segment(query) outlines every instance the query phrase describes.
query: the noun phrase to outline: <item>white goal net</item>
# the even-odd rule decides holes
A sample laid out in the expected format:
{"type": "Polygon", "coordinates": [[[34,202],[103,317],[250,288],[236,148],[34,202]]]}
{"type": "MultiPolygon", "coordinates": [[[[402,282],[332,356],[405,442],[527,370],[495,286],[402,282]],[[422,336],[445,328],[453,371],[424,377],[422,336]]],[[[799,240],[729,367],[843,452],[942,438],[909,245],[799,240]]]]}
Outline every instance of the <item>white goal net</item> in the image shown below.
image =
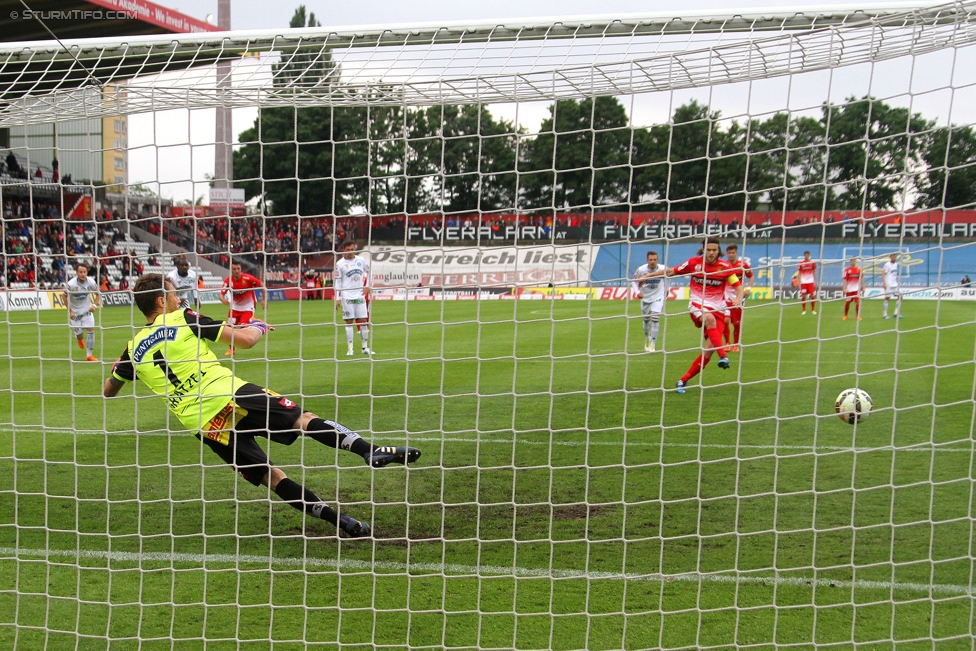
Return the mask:
{"type": "MultiPolygon", "coordinates": [[[[974,631],[973,523],[976,398],[976,190],[976,4],[959,2],[937,6],[819,7],[723,15],[641,15],[477,24],[400,25],[342,30],[318,28],[0,45],[0,205],[3,229],[0,356],[0,648],[264,648],[971,648],[974,631]],[[229,318],[221,286],[237,266],[260,287],[253,314],[275,328],[253,346],[204,343],[235,375],[356,432],[381,447],[411,446],[423,453],[414,463],[377,468],[310,435],[287,445],[258,439],[277,469],[299,487],[296,499],[235,473],[166,406],[200,393],[160,357],[144,362],[170,378],[165,401],[123,375],[147,318],[130,291],[140,275],[172,272],[185,259],[189,304],[209,319],[229,318]],[[705,283],[747,287],[744,306],[695,311],[690,278],[705,237],[715,238],[735,277],[705,283]],[[835,398],[846,388],[866,392],[874,406],[852,425],[836,415],[835,398]],[[317,500],[370,526],[369,536],[337,535],[317,500]],[[367,313],[332,300],[352,277],[368,285],[367,313]],[[679,272],[658,286],[642,276],[655,266],[679,272]],[[360,259],[341,261],[351,240],[360,259]]],[[[223,395],[240,420],[250,411],[241,396],[223,395]]]]}

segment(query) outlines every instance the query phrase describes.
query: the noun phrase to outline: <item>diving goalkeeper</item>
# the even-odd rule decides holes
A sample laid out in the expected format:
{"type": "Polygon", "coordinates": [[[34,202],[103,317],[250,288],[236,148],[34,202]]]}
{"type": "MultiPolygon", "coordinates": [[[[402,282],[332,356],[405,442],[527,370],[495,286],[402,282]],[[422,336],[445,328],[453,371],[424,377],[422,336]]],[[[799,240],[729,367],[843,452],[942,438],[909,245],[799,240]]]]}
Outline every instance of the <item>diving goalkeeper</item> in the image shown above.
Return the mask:
{"type": "Polygon", "coordinates": [[[133,288],[135,304],[145,316],[147,324],[129,343],[103,385],[104,397],[115,397],[126,383],[138,379],[167,401],[169,408],[186,428],[199,432],[195,435],[254,486],[266,485],[288,504],[312,517],[329,521],[350,537],[365,537],[371,534],[371,525],[335,511],[307,488],[287,477],[283,471],[275,467],[254,438],[259,436],[288,446],[303,434],[327,446],[347,450],[359,455],[372,467],[379,468],[392,463],[409,464],[420,457],[420,450],[409,447],[377,447],[343,425],[322,419],[283,396],[237,378],[230,369],[223,367],[205,341],[221,342],[247,349],[255,346],[271,328],[261,320],[234,327],[187,309],[180,309],[175,287],[160,274],[151,273],[140,276],[133,288]]]}

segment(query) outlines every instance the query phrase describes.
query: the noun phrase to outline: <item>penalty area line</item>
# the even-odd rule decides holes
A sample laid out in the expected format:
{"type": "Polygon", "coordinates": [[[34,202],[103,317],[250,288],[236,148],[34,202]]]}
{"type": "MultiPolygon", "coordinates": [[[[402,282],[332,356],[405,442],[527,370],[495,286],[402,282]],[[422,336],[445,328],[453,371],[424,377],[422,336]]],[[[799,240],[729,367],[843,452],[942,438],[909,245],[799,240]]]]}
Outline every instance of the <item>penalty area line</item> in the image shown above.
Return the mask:
{"type": "Polygon", "coordinates": [[[0,560],[24,560],[45,559],[57,562],[61,559],[77,562],[85,560],[99,560],[121,563],[150,563],[199,564],[204,571],[212,564],[276,566],[296,568],[394,572],[418,574],[444,574],[464,576],[604,580],[617,580],[643,582],[723,583],[728,584],[899,591],[946,595],[976,595],[974,587],[964,585],[862,580],[842,580],[795,577],[744,575],[732,573],[682,573],[678,574],[591,572],[573,570],[430,563],[401,563],[382,561],[371,562],[347,559],[340,560],[309,557],[303,558],[224,554],[196,554],[153,552],[140,553],[84,550],[56,550],[0,548],[0,560]]]}

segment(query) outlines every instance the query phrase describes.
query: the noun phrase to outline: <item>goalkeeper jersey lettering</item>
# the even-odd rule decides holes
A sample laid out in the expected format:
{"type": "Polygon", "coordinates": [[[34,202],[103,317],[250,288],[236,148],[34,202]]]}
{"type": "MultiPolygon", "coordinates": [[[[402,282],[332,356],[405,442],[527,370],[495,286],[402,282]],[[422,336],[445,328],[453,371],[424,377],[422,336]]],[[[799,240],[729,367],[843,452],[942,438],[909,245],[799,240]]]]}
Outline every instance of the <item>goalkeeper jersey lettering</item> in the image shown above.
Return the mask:
{"type": "Polygon", "coordinates": [[[111,372],[117,380],[129,382],[139,379],[155,393],[165,399],[169,408],[185,427],[191,430],[200,430],[232,401],[235,391],[245,382],[234,376],[232,371],[222,366],[205,341],[217,341],[225,324],[187,309],[158,316],[152,324],[142,329],[130,342],[111,372]]]}

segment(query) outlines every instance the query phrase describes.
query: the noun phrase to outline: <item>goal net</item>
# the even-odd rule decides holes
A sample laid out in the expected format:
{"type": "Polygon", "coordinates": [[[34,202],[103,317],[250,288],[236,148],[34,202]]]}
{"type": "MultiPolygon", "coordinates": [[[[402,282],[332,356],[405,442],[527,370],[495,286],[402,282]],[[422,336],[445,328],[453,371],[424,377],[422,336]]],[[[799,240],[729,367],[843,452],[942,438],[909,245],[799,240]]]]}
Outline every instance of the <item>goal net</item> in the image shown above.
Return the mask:
{"type": "Polygon", "coordinates": [[[972,550],[976,405],[976,254],[976,27],[972,1],[926,7],[808,8],[728,15],[636,15],[475,24],[398,25],[340,30],[318,28],[0,46],[0,203],[3,213],[0,369],[0,648],[628,648],[969,647],[974,625],[972,550]],[[383,446],[416,446],[423,454],[415,464],[372,469],[356,456],[302,436],[291,446],[262,442],[275,466],[330,505],[371,525],[371,537],[348,538],[231,471],[142,384],[126,385],[118,397],[102,398],[115,361],[146,322],[129,289],[141,273],[168,273],[185,257],[194,273],[200,313],[225,320],[220,288],[235,262],[267,289],[254,314],[276,327],[251,350],[209,344],[225,368],[383,446]],[[689,276],[668,278],[655,305],[641,265],[672,269],[697,256],[706,235],[731,245],[748,298],[719,350],[688,316],[689,276]],[[369,323],[347,323],[333,301],[335,268],[349,240],[369,266],[369,323]],[[82,263],[101,290],[90,324],[81,323],[62,291],[82,263]],[[847,388],[868,393],[874,408],[853,425],[836,416],[834,399],[847,388]]]}

